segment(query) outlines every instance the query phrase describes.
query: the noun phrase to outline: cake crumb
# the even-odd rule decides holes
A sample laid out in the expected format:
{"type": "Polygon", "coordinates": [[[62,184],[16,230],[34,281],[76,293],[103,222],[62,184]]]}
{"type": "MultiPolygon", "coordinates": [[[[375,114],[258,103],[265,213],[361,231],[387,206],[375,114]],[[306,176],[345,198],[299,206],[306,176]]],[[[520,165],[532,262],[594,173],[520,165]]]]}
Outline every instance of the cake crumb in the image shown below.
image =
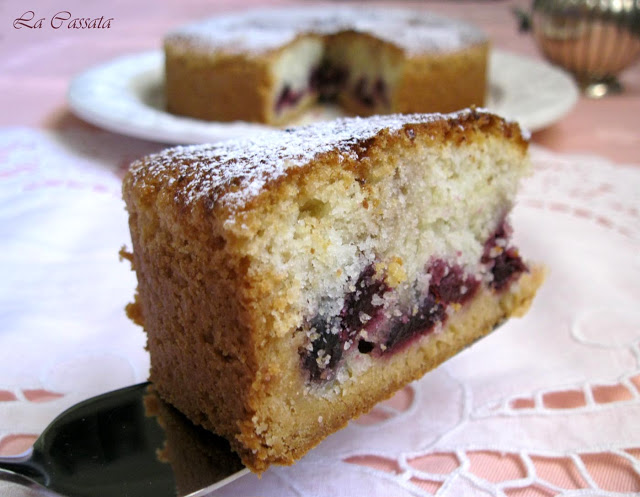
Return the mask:
{"type": "Polygon", "coordinates": [[[393,288],[397,287],[398,285],[407,280],[407,274],[403,266],[403,260],[399,257],[395,256],[397,257],[393,257],[387,268],[387,276],[386,280],[387,284],[393,288]]]}

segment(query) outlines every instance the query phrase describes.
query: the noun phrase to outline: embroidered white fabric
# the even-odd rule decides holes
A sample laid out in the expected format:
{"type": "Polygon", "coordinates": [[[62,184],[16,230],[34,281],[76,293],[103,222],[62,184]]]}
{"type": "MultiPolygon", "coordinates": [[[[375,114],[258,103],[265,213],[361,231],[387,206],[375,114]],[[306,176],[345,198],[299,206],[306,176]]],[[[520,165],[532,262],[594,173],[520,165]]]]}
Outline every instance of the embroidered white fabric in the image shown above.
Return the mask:
{"type": "MultiPolygon", "coordinates": [[[[560,155],[532,146],[535,174],[525,182],[512,218],[517,243],[526,257],[547,263],[549,276],[526,317],[512,321],[402,391],[398,396],[324,441],[294,466],[267,470],[260,480],[249,474],[214,495],[311,496],[322,495],[493,496],[520,495],[611,496],[636,495],[640,485],[640,184],[640,167],[616,165],[598,157],[560,155]]],[[[130,246],[126,213],[120,195],[121,172],[132,159],[159,149],[160,145],[115,136],[102,131],[78,129],[54,133],[22,128],[0,130],[0,317],[0,447],[15,434],[36,435],[63,409],[91,395],[146,379],[148,368],[143,332],[126,318],[123,310],[135,290],[135,277],[127,263],[119,261],[118,252],[123,245],[130,246]],[[45,390],[49,395],[34,402],[30,392],[45,390]]],[[[0,482],[0,495],[17,497],[35,494],[16,486],[0,482]]]]}

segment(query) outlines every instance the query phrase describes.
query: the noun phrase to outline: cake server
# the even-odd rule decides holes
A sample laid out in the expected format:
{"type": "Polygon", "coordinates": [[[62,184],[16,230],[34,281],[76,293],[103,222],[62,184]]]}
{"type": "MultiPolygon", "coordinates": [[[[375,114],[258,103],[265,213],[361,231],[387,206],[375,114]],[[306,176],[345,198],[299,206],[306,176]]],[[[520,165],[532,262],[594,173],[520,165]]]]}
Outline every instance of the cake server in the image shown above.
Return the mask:
{"type": "Polygon", "coordinates": [[[226,440],[192,424],[176,410],[164,403],[154,394],[150,383],[142,383],[88,399],[66,410],[47,427],[30,449],[21,455],[0,458],[0,479],[43,491],[44,495],[60,495],[68,497],[197,497],[212,491],[248,473],[226,440]]]}

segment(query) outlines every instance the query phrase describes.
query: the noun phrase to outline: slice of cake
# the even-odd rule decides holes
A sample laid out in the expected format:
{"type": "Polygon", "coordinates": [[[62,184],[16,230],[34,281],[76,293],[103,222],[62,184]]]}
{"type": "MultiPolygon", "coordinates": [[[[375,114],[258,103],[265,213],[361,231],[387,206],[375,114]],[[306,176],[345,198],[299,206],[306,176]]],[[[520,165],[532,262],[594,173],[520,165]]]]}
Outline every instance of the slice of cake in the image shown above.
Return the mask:
{"type": "Polygon", "coordinates": [[[160,395],[196,422],[227,438],[249,468],[260,473],[271,464],[290,464],[331,433],[487,333],[509,317],[524,313],[543,278],[543,270],[525,262],[511,242],[508,218],[520,179],[528,171],[527,142],[517,125],[483,111],[471,110],[449,115],[401,115],[348,119],[263,134],[249,139],[210,145],[174,148],[133,163],[124,181],[124,196],[129,214],[138,291],[129,314],[146,328],[151,359],[151,379],[160,395]]]}
{"type": "Polygon", "coordinates": [[[446,112],[484,103],[489,45],[487,37],[476,27],[422,10],[343,6],[299,8],[258,9],[203,20],[177,29],[166,35],[164,40],[167,108],[170,112],[202,119],[221,121],[239,120],[279,125],[290,122],[318,101],[336,101],[345,112],[360,115],[421,112],[446,112]]]}

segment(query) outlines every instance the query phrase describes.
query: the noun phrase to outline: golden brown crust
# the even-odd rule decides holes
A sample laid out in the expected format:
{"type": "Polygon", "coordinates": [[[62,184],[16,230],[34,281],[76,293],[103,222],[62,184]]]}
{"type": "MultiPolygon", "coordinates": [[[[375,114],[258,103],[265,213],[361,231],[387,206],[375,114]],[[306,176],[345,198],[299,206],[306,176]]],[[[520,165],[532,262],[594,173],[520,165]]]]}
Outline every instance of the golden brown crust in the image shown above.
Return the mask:
{"type": "Polygon", "coordinates": [[[269,59],[255,60],[235,55],[222,57],[203,54],[185,52],[167,43],[165,49],[165,89],[168,111],[172,113],[207,120],[229,121],[238,120],[253,122],[268,122],[271,112],[268,96],[273,83],[268,68],[269,59]]]}
{"type": "Polygon", "coordinates": [[[489,42],[469,47],[454,53],[434,54],[427,54],[408,60],[395,92],[394,105],[395,112],[406,113],[423,112],[427,109],[431,112],[450,112],[475,105],[484,105],[487,88],[487,78],[489,47],[489,42]]]}
{"type": "Polygon", "coordinates": [[[236,431],[235,420],[247,418],[247,397],[256,369],[256,360],[251,330],[248,326],[244,298],[236,283],[241,281],[241,269],[233,258],[227,259],[225,251],[217,250],[219,243],[214,232],[203,229],[208,223],[205,216],[190,217],[182,216],[180,223],[172,223],[167,210],[142,207],[145,197],[140,201],[133,196],[125,195],[130,214],[130,228],[134,252],[134,259],[138,277],[138,296],[135,316],[137,321],[142,321],[148,333],[148,347],[152,358],[150,378],[167,401],[180,406],[197,406],[209,397],[211,385],[233,385],[232,390],[221,389],[219,394],[227,400],[211,402],[205,413],[189,408],[187,414],[197,423],[208,417],[216,420],[218,432],[226,434],[236,431]],[[207,258],[207,265],[197,261],[198,256],[207,258]]]}

